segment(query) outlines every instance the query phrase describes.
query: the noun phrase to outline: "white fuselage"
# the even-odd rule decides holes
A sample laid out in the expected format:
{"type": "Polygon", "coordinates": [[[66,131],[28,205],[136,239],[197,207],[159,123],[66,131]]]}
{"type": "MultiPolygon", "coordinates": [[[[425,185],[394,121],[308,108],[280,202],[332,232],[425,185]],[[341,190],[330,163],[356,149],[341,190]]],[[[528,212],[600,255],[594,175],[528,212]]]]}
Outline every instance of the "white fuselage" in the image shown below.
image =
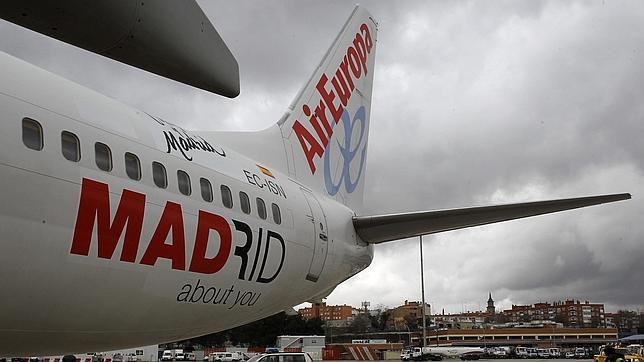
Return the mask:
{"type": "Polygon", "coordinates": [[[233,327],[274,314],[290,306],[325,296],[342,281],[370,265],[373,249],[358,240],[351,222],[353,212],[345,206],[313,192],[267,164],[260,164],[202,134],[187,131],[2,53],[0,55],[0,95],[0,180],[0,355],[15,355],[82,352],[176,340],[233,327]],[[23,118],[37,121],[42,126],[42,150],[29,149],[23,141],[23,118]],[[61,151],[63,130],[74,134],[80,143],[80,161],[67,160],[61,151]],[[110,147],[112,170],[103,172],[96,164],[96,142],[110,147]],[[125,152],[139,158],[141,179],[137,181],[126,173],[125,152]],[[153,181],[152,162],[163,164],[167,174],[167,188],[160,188],[153,181]],[[190,177],[191,195],[180,193],[177,172],[182,170],[190,177]],[[214,201],[203,200],[201,177],[211,184],[214,201]],[[233,208],[224,207],[221,185],[231,189],[233,208]],[[250,199],[250,214],[241,210],[240,191],[250,199]],[[258,214],[257,197],[266,204],[266,220],[258,214]],[[275,208],[279,208],[279,224],[274,220],[275,208]]]}

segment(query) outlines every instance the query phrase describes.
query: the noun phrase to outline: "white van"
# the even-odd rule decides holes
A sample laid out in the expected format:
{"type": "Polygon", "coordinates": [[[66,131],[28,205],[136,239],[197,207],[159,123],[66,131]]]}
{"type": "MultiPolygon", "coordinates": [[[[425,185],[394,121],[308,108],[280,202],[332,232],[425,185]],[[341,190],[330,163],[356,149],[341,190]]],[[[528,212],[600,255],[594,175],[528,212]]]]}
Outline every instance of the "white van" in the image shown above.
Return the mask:
{"type": "Polygon", "coordinates": [[[164,361],[172,361],[174,358],[174,354],[172,350],[164,350],[162,356],[161,360],[164,361]]]}
{"type": "Polygon", "coordinates": [[[517,358],[527,358],[528,356],[527,348],[525,347],[516,347],[514,352],[517,358]]]}
{"type": "Polygon", "coordinates": [[[550,358],[559,358],[561,357],[561,353],[559,349],[560,348],[548,348],[549,352],[550,358]]]}

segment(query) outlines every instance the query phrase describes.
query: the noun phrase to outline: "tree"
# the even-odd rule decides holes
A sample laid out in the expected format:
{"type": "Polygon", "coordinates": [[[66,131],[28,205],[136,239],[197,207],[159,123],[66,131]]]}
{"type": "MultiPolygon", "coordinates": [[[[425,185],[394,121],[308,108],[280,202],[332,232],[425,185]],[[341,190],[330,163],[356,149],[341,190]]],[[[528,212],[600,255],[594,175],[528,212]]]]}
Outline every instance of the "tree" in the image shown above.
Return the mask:
{"type": "Polygon", "coordinates": [[[495,319],[496,323],[502,324],[510,322],[509,321],[509,319],[507,315],[503,313],[499,313],[495,315],[495,319]]]}
{"type": "Polygon", "coordinates": [[[356,316],[353,320],[349,326],[350,332],[355,333],[363,333],[368,332],[371,328],[371,320],[367,314],[362,313],[356,316]]]}
{"type": "Polygon", "coordinates": [[[223,346],[227,341],[236,346],[241,344],[255,346],[271,346],[275,345],[278,335],[323,335],[322,321],[318,318],[307,320],[302,319],[301,315],[289,315],[282,312],[252,323],[224,331],[195,338],[185,341],[186,344],[193,343],[197,343],[206,346],[223,346]]]}
{"type": "Polygon", "coordinates": [[[621,333],[626,332],[630,332],[635,330],[638,328],[639,320],[640,319],[637,312],[624,310],[619,310],[616,314],[615,319],[614,317],[614,322],[621,333]]]}
{"type": "Polygon", "coordinates": [[[409,330],[417,330],[418,328],[418,320],[415,315],[411,314],[408,314],[403,317],[406,325],[409,330]]]}
{"type": "Polygon", "coordinates": [[[604,325],[604,320],[602,319],[598,316],[592,316],[591,319],[591,326],[592,328],[596,328],[603,327],[604,325]]]}
{"type": "Polygon", "coordinates": [[[565,318],[563,312],[559,311],[558,311],[555,316],[554,320],[556,323],[560,323],[565,324],[565,318]]]}
{"type": "Polygon", "coordinates": [[[380,331],[384,331],[388,329],[388,325],[391,314],[390,310],[383,309],[381,313],[379,314],[378,319],[378,328],[380,331]]]}
{"type": "Polygon", "coordinates": [[[531,320],[530,316],[526,313],[522,314],[521,314],[518,319],[521,323],[522,322],[526,323],[531,321],[531,320]]]}

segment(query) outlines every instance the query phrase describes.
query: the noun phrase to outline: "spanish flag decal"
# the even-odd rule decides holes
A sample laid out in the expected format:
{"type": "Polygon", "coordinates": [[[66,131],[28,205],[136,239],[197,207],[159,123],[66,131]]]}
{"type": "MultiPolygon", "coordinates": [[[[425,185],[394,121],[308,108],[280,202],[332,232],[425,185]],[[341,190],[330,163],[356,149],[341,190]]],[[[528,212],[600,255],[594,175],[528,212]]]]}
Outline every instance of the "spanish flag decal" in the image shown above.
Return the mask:
{"type": "Polygon", "coordinates": [[[260,169],[260,170],[263,174],[273,178],[275,178],[275,177],[269,169],[258,164],[255,165],[260,169]]]}

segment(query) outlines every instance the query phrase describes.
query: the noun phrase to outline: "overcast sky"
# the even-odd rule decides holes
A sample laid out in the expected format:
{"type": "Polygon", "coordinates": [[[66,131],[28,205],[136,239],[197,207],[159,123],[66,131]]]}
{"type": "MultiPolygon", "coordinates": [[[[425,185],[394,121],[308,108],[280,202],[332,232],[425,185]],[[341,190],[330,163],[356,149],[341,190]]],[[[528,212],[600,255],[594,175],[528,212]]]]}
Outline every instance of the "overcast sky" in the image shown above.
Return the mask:
{"type": "MultiPolygon", "coordinates": [[[[366,184],[366,205],[371,214],[450,208],[622,192],[632,192],[633,200],[568,212],[424,237],[426,293],[434,311],[456,312],[482,309],[491,291],[498,307],[571,298],[605,303],[609,312],[621,307],[644,308],[644,141],[644,2],[638,1],[431,1],[361,1],[379,23],[366,184]]],[[[232,100],[160,78],[0,21],[0,49],[114,98],[188,128],[206,130],[257,130],[276,122],[319,61],[355,5],[344,1],[204,1],[199,2],[240,63],[241,95],[232,100]]],[[[326,302],[358,306],[365,299],[375,305],[397,306],[407,300],[420,300],[418,238],[377,246],[373,265],[336,289],[326,302]]]]}

